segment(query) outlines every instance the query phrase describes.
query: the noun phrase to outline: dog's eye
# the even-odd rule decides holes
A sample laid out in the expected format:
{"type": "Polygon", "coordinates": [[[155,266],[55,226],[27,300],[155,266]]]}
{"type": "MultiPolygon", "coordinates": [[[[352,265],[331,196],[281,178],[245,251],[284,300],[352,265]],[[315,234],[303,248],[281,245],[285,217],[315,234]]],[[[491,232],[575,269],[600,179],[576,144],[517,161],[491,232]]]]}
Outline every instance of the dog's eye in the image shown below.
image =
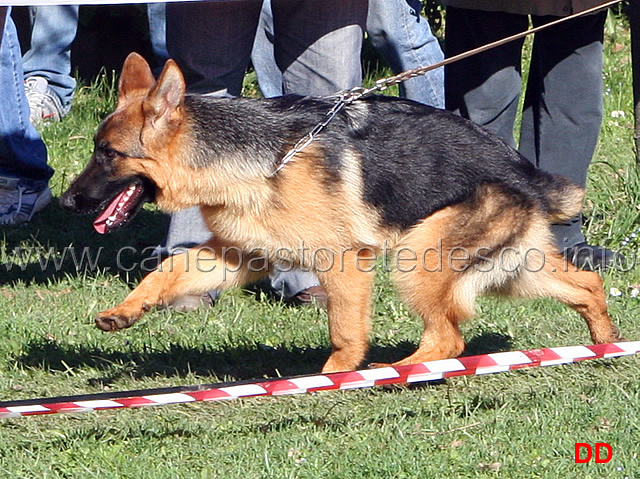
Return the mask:
{"type": "Polygon", "coordinates": [[[115,159],[119,154],[116,150],[105,145],[99,145],[96,152],[97,153],[96,157],[101,161],[111,161],[115,159]]]}
{"type": "Polygon", "coordinates": [[[111,147],[109,142],[104,140],[105,139],[100,140],[94,137],[94,151],[97,157],[101,159],[107,160],[114,159],[117,155],[117,151],[111,147]]]}
{"type": "Polygon", "coordinates": [[[109,148],[105,148],[103,151],[105,158],[111,160],[117,157],[118,156],[118,152],[116,150],[109,148]]]}

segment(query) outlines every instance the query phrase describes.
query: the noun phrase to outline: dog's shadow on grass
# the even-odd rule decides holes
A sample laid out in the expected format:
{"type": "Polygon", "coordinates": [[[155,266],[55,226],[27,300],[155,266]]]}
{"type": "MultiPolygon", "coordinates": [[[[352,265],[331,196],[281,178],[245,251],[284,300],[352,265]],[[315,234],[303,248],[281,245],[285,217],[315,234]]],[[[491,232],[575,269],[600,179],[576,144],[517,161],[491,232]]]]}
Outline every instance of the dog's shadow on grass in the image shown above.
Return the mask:
{"type": "Polygon", "coordinates": [[[67,277],[90,275],[100,272],[110,272],[128,280],[134,280],[144,275],[140,267],[150,257],[153,250],[164,238],[168,222],[166,215],[156,211],[142,209],[130,225],[111,234],[100,235],[92,228],[93,216],[84,216],[74,215],[62,209],[55,197],[50,205],[26,224],[12,227],[3,227],[0,231],[2,249],[0,259],[0,285],[10,285],[22,282],[29,284],[47,284],[51,281],[67,277]]]}
{"type": "MultiPolygon", "coordinates": [[[[99,371],[99,376],[90,380],[91,385],[109,385],[124,377],[139,379],[151,377],[185,377],[192,374],[202,377],[222,378],[239,381],[260,378],[314,374],[319,372],[330,353],[329,347],[303,348],[266,347],[262,345],[215,350],[204,347],[189,347],[173,344],[163,351],[130,350],[126,351],[106,351],[81,345],[68,345],[52,341],[35,341],[26,345],[23,353],[18,359],[19,364],[26,367],[55,371],[83,370],[87,368],[99,371]]],[[[510,349],[510,337],[494,333],[486,333],[469,342],[465,355],[497,352],[510,349]]],[[[415,350],[416,345],[410,342],[402,342],[392,347],[372,346],[366,361],[391,362],[407,356],[415,350]]]]}
{"type": "Polygon", "coordinates": [[[185,377],[192,374],[202,377],[225,378],[232,380],[238,380],[317,373],[331,351],[327,348],[286,348],[262,346],[229,348],[222,350],[216,350],[205,347],[187,347],[176,344],[169,345],[164,351],[129,350],[117,351],[45,341],[35,341],[26,345],[23,354],[16,359],[20,365],[31,368],[38,368],[54,372],[74,370],[93,369],[99,371],[99,376],[90,381],[108,385],[124,377],[139,379],[154,377],[185,377]]]}
{"type": "Polygon", "coordinates": [[[463,356],[467,356],[483,354],[488,354],[513,350],[513,342],[511,337],[502,333],[490,332],[485,332],[472,338],[466,345],[463,356]]]}

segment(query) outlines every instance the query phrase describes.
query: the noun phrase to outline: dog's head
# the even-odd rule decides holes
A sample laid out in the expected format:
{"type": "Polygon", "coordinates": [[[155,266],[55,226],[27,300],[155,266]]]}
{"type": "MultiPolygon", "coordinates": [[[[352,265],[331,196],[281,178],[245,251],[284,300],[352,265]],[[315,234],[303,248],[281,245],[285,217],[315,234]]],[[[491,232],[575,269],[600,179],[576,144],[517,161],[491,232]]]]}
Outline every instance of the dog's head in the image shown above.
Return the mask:
{"type": "Polygon", "coordinates": [[[94,152],[87,166],[61,197],[60,202],[63,207],[75,213],[86,214],[100,212],[94,222],[94,228],[101,234],[113,231],[127,223],[139,210],[146,201],[154,202],[163,189],[170,165],[159,164],[166,161],[168,147],[179,131],[184,119],[183,105],[185,90],[185,81],[177,65],[169,59],[156,83],[148,63],[139,54],[131,53],[125,61],[119,83],[119,91],[116,109],[100,124],[94,139],[94,152]]]}

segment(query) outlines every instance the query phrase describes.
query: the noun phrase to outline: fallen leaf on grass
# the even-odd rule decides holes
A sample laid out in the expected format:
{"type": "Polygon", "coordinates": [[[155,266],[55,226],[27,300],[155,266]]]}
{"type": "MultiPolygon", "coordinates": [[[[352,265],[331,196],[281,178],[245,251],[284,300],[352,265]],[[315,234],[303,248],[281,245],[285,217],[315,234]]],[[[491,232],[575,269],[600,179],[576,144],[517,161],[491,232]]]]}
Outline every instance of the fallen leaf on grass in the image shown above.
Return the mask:
{"type": "Polygon", "coordinates": [[[599,428],[602,429],[607,430],[612,428],[613,426],[610,420],[607,419],[603,417],[600,417],[599,420],[599,428]]]}
{"type": "Polygon", "coordinates": [[[16,295],[7,289],[4,288],[0,289],[0,290],[0,291],[4,297],[5,297],[8,299],[13,299],[15,296],[16,295]]]}

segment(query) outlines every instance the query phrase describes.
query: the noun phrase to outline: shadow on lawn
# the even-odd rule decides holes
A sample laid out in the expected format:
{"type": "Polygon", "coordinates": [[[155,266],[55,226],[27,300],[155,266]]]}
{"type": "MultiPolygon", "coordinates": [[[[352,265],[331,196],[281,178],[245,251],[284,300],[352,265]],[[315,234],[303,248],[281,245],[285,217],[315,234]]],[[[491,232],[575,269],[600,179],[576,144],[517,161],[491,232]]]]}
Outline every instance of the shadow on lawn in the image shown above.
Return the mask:
{"type": "MultiPolygon", "coordinates": [[[[202,377],[229,378],[235,380],[313,374],[320,371],[330,352],[330,348],[289,348],[258,345],[254,347],[240,347],[221,350],[212,350],[205,347],[189,347],[173,344],[165,351],[105,351],[98,348],[90,348],[80,345],[67,345],[55,342],[38,341],[27,344],[24,353],[17,359],[20,365],[54,371],[65,371],[76,369],[89,368],[101,371],[102,376],[90,381],[96,384],[109,385],[126,376],[141,379],[148,377],[184,377],[192,373],[202,377]]],[[[470,350],[465,355],[497,352],[509,349],[511,343],[508,337],[490,332],[473,339],[469,344],[470,350]]],[[[403,358],[414,351],[416,344],[403,342],[393,347],[372,346],[367,361],[390,362],[403,358]]]]}
{"type": "Polygon", "coordinates": [[[20,365],[54,371],[89,368],[101,371],[102,376],[91,381],[108,385],[123,377],[139,379],[150,377],[183,377],[193,374],[204,377],[225,378],[241,380],[254,378],[299,375],[319,372],[330,351],[328,348],[275,348],[259,345],[252,347],[240,347],[221,350],[214,350],[203,347],[189,347],[173,344],[163,351],[150,351],[136,350],[124,351],[102,350],[98,348],[88,348],[81,345],[68,345],[52,342],[37,341],[27,344],[22,355],[17,359],[20,365]]]}
{"type": "Polygon", "coordinates": [[[508,351],[513,349],[512,337],[504,334],[492,332],[486,332],[473,338],[467,343],[463,356],[467,356],[508,351]]]}
{"type": "Polygon", "coordinates": [[[103,271],[109,271],[127,280],[136,279],[144,275],[139,268],[132,267],[149,258],[151,250],[163,240],[167,224],[166,216],[161,213],[142,209],[130,224],[112,234],[100,235],[92,228],[93,216],[82,216],[74,215],[62,209],[55,197],[50,206],[36,216],[27,224],[14,227],[1,227],[0,238],[4,245],[1,252],[4,260],[0,265],[0,285],[11,285],[20,282],[42,284],[68,276],[79,276],[96,274],[103,271]]]}

